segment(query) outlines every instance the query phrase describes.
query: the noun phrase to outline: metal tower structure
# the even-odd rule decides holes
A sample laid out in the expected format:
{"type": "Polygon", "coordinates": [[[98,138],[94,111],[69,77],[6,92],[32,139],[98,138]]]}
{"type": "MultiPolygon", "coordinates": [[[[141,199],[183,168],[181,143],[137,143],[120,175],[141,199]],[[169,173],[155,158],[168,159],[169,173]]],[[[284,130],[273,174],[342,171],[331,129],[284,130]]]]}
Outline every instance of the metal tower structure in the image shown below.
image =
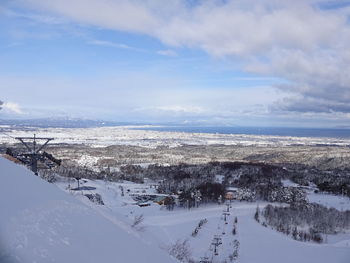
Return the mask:
{"type": "Polygon", "coordinates": [[[56,165],[59,166],[62,161],[57,159],[50,154],[44,151],[42,151],[47,145],[50,141],[54,140],[54,138],[36,137],[35,133],[33,137],[15,137],[15,139],[19,140],[25,147],[27,151],[23,153],[17,153],[19,154],[14,153],[11,149],[7,149],[7,154],[10,155],[30,167],[31,170],[33,171],[35,175],[38,175],[38,169],[49,169],[56,165]],[[37,141],[43,142],[40,144],[38,144],[37,141]],[[40,168],[39,165],[37,165],[40,164],[40,168]]]}
{"type": "Polygon", "coordinates": [[[218,254],[218,246],[222,244],[222,239],[219,235],[215,235],[211,244],[214,246],[214,255],[217,256],[218,254]]]}

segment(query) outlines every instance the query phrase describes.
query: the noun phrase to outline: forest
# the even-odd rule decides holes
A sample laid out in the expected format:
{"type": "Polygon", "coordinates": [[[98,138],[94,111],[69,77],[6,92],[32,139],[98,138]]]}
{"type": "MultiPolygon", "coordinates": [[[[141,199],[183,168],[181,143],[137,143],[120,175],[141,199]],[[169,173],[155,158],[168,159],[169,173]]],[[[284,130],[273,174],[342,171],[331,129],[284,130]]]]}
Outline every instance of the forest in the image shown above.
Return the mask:
{"type": "Polygon", "coordinates": [[[314,203],[299,203],[295,202],[288,206],[274,206],[270,204],[265,207],[262,211],[258,208],[257,209],[254,218],[265,226],[269,226],[276,230],[292,237],[293,239],[301,241],[313,241],[319,243],[323,243],[325,235],[341,233],[347,230],[350,230],[350,210],[340,211],[334,208],[330,208],[314,203]]]}

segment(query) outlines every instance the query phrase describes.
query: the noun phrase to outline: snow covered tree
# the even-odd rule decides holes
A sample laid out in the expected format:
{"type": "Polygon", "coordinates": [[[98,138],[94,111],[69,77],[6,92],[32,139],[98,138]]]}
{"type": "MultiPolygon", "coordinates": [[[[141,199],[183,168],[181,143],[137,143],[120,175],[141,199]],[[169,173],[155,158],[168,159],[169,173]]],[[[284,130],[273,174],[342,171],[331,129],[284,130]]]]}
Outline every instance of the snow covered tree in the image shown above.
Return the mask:
{"type": "Polygon", "coordinates": [[[259,215],[260,217],[260,210],[258,205],[256,208],[256,211],[254,215],[254,219],[258,222],[260,222],[259,215]]]}
{"type": "Polygon", "coordinates": [[[239,255],[239,248],[240,242],[236,239],[235,238],[233,245],[233,253],[230,255],[229,256],[230,261],[236,261],[239,255]]]}
{"type": "Polygon", "coordinates": [[[237,234],[236,225],[233,225],[233,227],[232,234],[235,235],[237,234]]]}

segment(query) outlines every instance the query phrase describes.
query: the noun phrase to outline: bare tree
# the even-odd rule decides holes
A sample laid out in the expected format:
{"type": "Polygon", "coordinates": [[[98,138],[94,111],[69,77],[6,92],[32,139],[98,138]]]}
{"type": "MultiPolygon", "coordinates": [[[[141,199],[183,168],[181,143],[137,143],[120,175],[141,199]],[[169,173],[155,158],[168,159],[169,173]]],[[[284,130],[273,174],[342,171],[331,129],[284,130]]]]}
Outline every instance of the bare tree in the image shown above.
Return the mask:
{"type": "Polygon", "coordinates": [[[182,262],[189,263],[189,262],[193,262],[191,258],[191,253],[192,255],[187,239],[183,240],[178,239],[175,243],[169,246],[168,249],[169,254],[177,259],[182,262]]]}
{"type": "Polygon", "coordinates": [[[144,221],[144,217],[143,214],[139,214],[141,215],[136,215],[134,218],[134,220],[131,226],[137,230],[139,231],[143,231],[145,227],[140,224],[144,221]]]}

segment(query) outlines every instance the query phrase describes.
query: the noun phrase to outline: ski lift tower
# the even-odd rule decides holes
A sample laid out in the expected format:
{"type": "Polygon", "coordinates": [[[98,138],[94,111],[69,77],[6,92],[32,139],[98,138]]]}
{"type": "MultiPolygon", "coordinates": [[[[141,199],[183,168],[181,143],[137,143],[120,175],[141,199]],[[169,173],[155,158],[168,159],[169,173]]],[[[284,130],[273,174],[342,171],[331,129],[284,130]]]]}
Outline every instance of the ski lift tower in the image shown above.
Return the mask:
{"type": "Polygon", "coordinates": [[[18,154],[13,156],[25,164],[28,165],[35,175],[38,175],[38,162],[43,163],[43,169],[49,169],[56,165],[60,165],[62,161],[55,158],[50,154],[44,151],[42,151],[47,145],[50,141],[54,140],[54,138],[36,137],[35,133],[33,137],[16,137],[15,139],[19,140],[26,148],[28,151],[25,153],[18,154]],[[36,142],[38,141],[42,142],[40,145],[36,142]]]}

